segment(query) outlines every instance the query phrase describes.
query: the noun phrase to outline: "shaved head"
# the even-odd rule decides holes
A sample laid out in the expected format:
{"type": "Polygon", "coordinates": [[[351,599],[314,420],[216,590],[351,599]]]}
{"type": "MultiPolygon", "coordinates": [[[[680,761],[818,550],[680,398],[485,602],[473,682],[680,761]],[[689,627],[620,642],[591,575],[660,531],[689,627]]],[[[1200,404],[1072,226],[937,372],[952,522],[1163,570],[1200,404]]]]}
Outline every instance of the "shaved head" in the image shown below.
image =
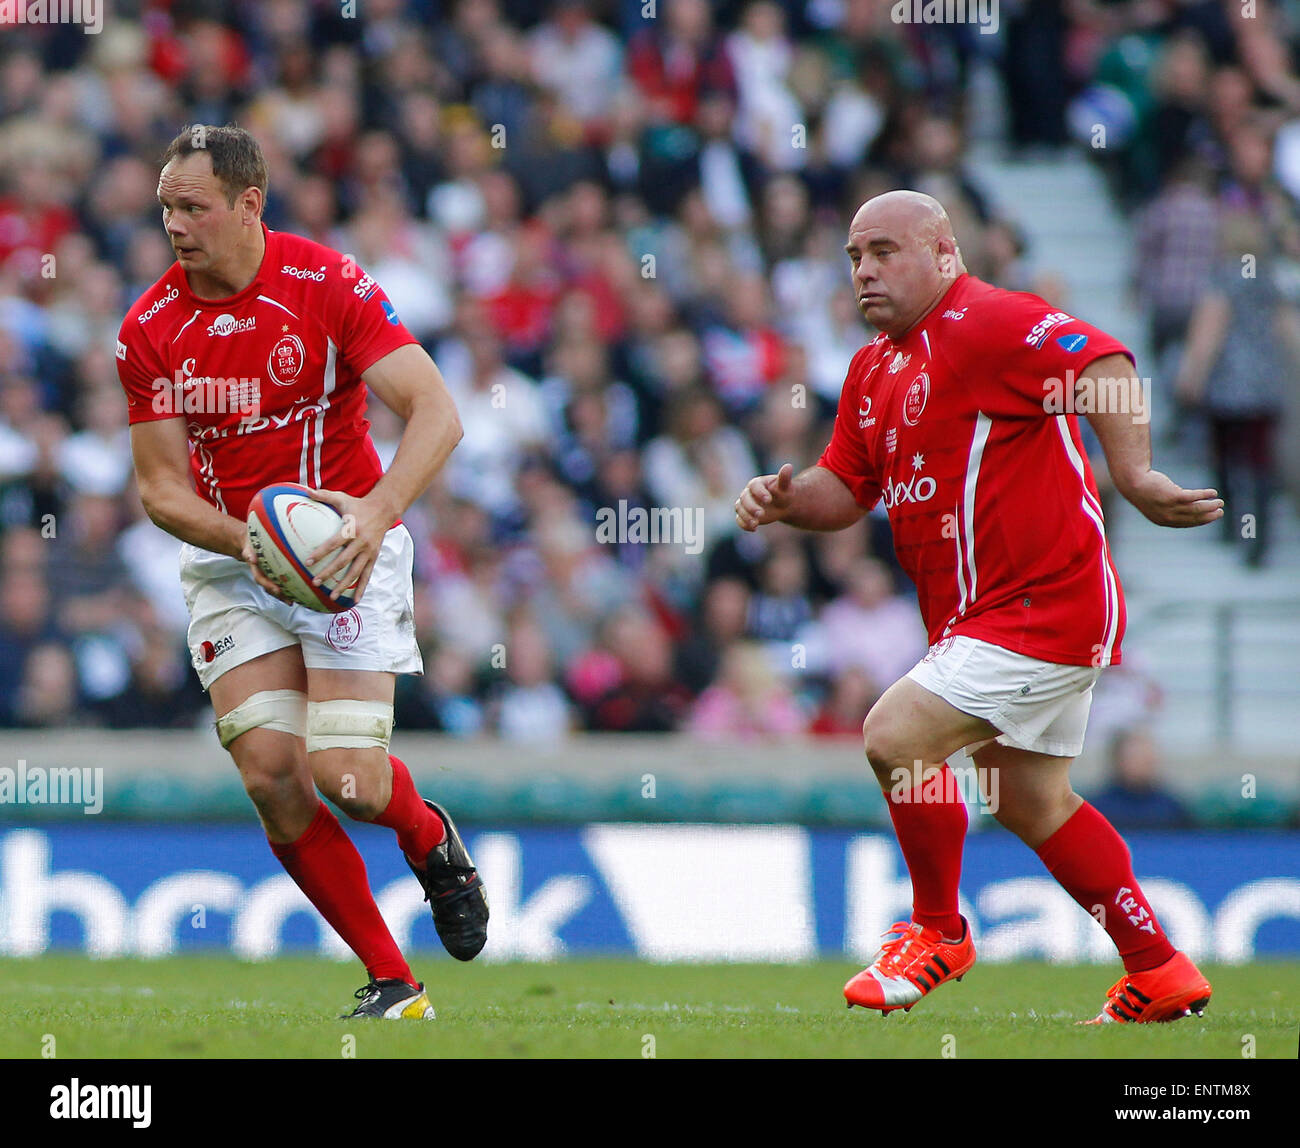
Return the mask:
{"type": "Polygon", "coordinates": [[[895,339],[900,338],[933,307],[965,269],[948,214],[935,198],[912,190],[896,190],[879,195],[862,204],[852,219],[846,246],[853,268],[853,279],[861,312],[875,327],[895,339]]]}

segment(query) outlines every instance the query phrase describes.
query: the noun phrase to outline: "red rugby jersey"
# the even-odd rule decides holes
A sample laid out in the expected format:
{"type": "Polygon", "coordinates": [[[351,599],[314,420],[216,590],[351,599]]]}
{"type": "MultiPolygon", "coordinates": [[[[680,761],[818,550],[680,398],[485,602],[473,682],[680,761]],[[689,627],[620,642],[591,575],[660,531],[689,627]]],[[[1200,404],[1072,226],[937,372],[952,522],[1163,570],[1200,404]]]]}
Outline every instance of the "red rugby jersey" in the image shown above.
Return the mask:
{"type": "Polygon", "coordinates": [[[1047,400],[1073,392],[1073,381],[1098,357],[1119,353],[1134,358],[1122,343],[1030,293],[1008,292],[963,273],[932,310],[899,341],[881,334],[852,358],[830,443],[818,463],[841,478],[864,509],[885,500],[899,562],[915,583],[930,642],[962,634],[1046,661],[1078,665],[1119,665],[1126,615],[1121,585],[1107,545],[1100,503],[1075,416],[1047,400]]]}
{"type": "Polygon", "coordinates": [[[304,238],[263,227],[267,249],[255,280],[239,294],[220,300],[199,299],[190,292],[184,272],[177,262],[131,308],[122,325],[117,346],[117,372],[127,395],[130,423],[177,417],[187,419],[193,481],[199,494],[218,509],[243,520],[252,495],[270,483],[287,481],[364,496],[382,476],[382,467],[368,434],[367,391],[361,375],[390,351],[417,341],[403,325],[380,286],[348,257],[304,238]]]}

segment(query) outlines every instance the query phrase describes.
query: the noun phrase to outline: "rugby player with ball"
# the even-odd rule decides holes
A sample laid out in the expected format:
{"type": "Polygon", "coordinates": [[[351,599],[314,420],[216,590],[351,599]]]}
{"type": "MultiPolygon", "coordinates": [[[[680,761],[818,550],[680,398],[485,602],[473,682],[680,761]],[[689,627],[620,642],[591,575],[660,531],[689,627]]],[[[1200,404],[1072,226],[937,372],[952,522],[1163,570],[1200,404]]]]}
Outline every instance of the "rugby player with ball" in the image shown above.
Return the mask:
{"type": "Polygon", "coordinates": [[[189,641],[195,668],[212,701],[220,743],[231,753],[277,859],[369,971],[351,1017],[432,1018],[433,1008],[378,911],[360,855],[319,793],[352,818],[390,827],[431,905],[436,930],[451,956],[470,961],[485,946],[488,905],[484,888],[452,820],[442,808],[420,797],[403,762],[389,753],[395,674],[423,671],[412,618],[412,541],[400,518],[442,467],[463,434],[456,408],[434,363],[401,322],[380,286],[348,257],[300,237],[268,230],[261,220],[269,181],[257,140],[241,128],[195,125],[173,139],[163,158],[157,193],[176,263],[128,311],[117,343],[117,367],[127,397],[134,465],[142,500],[151,520],[182,541],[181,576],[190,614],[189,641]],[[291,596],[257,567],[246,517],[269,526],[299,517],[304,538],[312,506],[338,513],[337,532],[310,553],[284,543],[302,572],[291,596]],[[385,473],[368,434],[367,389],[406,421],[396,457],[385,473]],[[265,488],[295,484],[295,499],[258,498],[265,488]]]}

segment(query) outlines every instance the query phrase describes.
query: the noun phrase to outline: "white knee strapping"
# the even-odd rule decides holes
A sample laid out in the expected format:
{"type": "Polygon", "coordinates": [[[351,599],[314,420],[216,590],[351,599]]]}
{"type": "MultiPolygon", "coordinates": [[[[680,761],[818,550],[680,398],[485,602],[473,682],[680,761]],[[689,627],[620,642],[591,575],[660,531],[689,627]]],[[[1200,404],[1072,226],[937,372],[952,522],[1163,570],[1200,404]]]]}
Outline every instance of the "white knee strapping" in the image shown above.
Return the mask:
{"type": "Polygon", "coordinates": [[[216,728],[222,747],[227,749],[238,736],[254,728],[265,728],[293,734],[299,737],[304,736],[307,726],[307,712],[306,695],[299,691],[285,689],[258,692],[251,695],[242,703],[216,720],[216,728]]]}
{"type": "Polygon", "coordinates": [[[393,725],[393,708],[391,704],[374,701],[348,700],[333,700],[321,702],[309,702],[307,706],[307,727],[306,746],[308,753],[329,748],[359,748],[378,747],[387,748],[393,725]]]}

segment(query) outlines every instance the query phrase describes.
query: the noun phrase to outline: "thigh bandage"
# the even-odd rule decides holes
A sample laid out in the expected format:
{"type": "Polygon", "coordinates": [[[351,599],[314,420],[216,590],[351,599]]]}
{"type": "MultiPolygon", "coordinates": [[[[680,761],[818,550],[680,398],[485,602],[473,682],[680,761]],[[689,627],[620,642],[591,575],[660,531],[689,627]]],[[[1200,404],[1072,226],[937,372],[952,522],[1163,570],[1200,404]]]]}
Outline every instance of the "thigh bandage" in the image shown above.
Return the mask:
{"type": "Polygon", "coordinates": [[[227,748],[240,735],[254,728],[265,728],[304,737],[307,727],[307,712],[306,695],[299,691],[285,689],[258,692],[251,695],[242,703],[216,720],[216,728],[222,747],[227,748]]]}
{"type": "Polygon", "coordinates": [[[348,700],[308,702],[306,746],[308,753],[329,748],[363,748],[376,747],[387,748],[393,725],[393,708],[391,704],[374,701],[348,700]]]}

